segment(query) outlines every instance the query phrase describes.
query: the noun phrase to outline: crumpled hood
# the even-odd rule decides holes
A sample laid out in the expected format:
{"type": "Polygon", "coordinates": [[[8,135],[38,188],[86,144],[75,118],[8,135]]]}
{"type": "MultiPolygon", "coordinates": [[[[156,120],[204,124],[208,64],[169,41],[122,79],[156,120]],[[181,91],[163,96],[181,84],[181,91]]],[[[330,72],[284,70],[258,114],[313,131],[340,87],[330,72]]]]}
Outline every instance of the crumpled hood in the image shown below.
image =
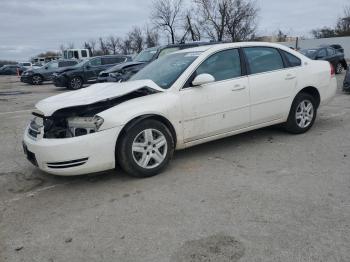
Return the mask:
{"type": "Polygon", "coordinates": [[[36,108],[42,112],[46,116],[50,116],[56,111],[60,109],[76,106],[88,105],[93,103],[120,97],[142,88],[147,87],[158,91],[163,92],[164,90],[151,80],[139,80],[135,81],[126,82],[118,83],[101,83],[92,85],[86,88],[68,92],[50,97],[40,101],[36,104],[36,108]]]}
{"type": "Polygon", "coordinates": [[[146,63],[145,62],[131,61],[129,62],[127,62],[114,66],[103,71],[105,73],[112,73],[117,72],[125,68],[135,66],[141,65],[146,63]]]}

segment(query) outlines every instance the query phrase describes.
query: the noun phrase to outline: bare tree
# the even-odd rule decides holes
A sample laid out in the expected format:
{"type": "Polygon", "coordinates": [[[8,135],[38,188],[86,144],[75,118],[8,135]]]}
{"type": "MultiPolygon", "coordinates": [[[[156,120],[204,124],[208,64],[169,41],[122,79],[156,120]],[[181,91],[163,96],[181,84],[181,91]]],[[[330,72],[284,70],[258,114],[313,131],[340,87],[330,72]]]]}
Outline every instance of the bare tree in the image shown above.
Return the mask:
{"type": "Polygon", "coordinates": [[[277,41],[280,42],[285,42],[287,38],[287,36],[283,31],[279,29],[277,35],[277,41]]]}
{"type": "Polygon", "coordinates": [[[226,18],[226,26],[227,26],[226,30],[227,35],[232,42],[244,41],[249,39],[253,36],[256,31],[257,25],[256,27],[256,22],[258,10],[256,3],[249,0],[226,0],[228,6],[226,18]]]}
{"type": "Polygon", "coordinates": [[[199,12],[198,14],[202,28],[206,33],[212,40],[220,41],[224,40],[225,32],[227,25],[227,21],[228,11],[230,7],[230,0],[193,0],[199,12]]]}
{"type": "Polygon", "coordinates": [[[151,15],[152,20],[156,26],[161,28],[168,32],[171,38],[171,42],[174,44],[176,39],[176,35],[175,34],[176,28],[180,19],[182,4],[182,0],[154,0],[153,5],[153,11],[151,15]]]}
{"type": "Polygon", "coordinates": [[[68,42],[67,49],[74,49],[75,47],[74,43],[73,42],[70,42],[69,44],[68,42]]]}
{"type": "Polygon", "coordinates": [[[337,24],[335,30],[337,36],[350,36],[350,5],[344,7],[343,16],[343,17],[338,18],[337,24]]]}
{"type": "Polygon", "coordinates": [[[132,52],[131,41],[129,37],[125,37],[124,39],[118,38],[117,39],[117,43],[118,49],[120,52],[121,53],[127,55],[127,54],[131,54],[132,52]]]}
{"type": "Polygon", "coordinates": [[[192,18],[191,13],[191,11],[187,11],[187,13],[184,18],[184,23],[183,30],[184,28],[184,33],[180,41],[181,42],[186,42],[184,41],[188,38],[188,34],[192,41],[200,41],[201,39],[201,31],[196,21],[192,18]]]}
{"type": "Polygon", "coordinates": [[[144,34],[145,34],[145,44],[148,48],[150,47],[154,47],[158,45],[159,45],[159,35],[158,31],[153,29],[154,30],[149,29],[149,27],[146,27],[144,34]]]}
{"type": "Polygon", "coordinates": [[[138,27],[136,26],[128,33],[128,37],[131,42],[131,48],[133,52],[134,53],[138,53],[143,49],[144,45],[144,39],[142,34],[142,30],[138,27]]]}
{"type": "Polygon", "coordinates": [[[91,55],[93,56],[97,54],[95,54],[96,50],[96,40],[94,39],[90,39],[88,42],[89,46],[91,50],[91,55]]]}
{"type": "Polygon", "coordinates": [[[61,44],[59,47],[59,49],[63,56],[64,50],[66,50],[66,48],[64,44],[61,44]]]}
{"type": "Polygon", "coordinates": [[[114,54],[116,54],[118,49],[118,40],[117,38],[113,36],[109,36],[107,40],[107,43],[106,44],[108,49],[114,54]]]}
{"type": "Polygon", "coordinates": [[[100,51],[101,51],[103,55],[105,55],[109,54],[109,52],[106,41],[101,37],[99,39],[99,43],[100,51]]]}
{"type": "Polygon", "coordinates": [[[324,28],[316,29],[312,30],[311,33],[314,37],[314,38],[318,39],[323,38],[335,37],[336,35],[336,33],[334,29],[329,27],[322,27],[324,28]]]}

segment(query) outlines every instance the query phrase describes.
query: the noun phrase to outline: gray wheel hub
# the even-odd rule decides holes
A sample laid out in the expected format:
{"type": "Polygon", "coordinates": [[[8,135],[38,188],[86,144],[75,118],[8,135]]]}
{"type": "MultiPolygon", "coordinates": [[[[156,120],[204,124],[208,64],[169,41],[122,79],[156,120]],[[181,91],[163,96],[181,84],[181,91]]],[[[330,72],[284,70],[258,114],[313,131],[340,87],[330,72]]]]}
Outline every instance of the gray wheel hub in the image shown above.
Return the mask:
{"type": "Polygon", "coordinates": [[[151,129],[146,129],[139,133],[135,138],[132,144],[132,153],[134,161],[141,167],[147,169],[151,169],[156,167],[160,165],[165,160],[167,153],[167,141],[164,135],[158,130],[149,128],[151,129]]]}
{"type": "Polygon", "coordinates": [[[312,103],[308,100],[304,100],[297,105],[296,116],[296,121],[297,125],[301,128],[305,128],[309,127],[312,122],[314,115],[314,108],[312,103]]]}

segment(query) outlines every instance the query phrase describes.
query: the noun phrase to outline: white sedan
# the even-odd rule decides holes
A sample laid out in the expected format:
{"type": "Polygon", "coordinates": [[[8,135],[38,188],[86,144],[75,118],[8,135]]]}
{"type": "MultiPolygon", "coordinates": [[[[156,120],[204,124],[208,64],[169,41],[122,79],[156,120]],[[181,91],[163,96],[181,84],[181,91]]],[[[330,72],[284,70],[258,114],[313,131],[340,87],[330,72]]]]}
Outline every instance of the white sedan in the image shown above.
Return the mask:
{"type": "Polygon", "coordinates": [[[123,83],[108,83],[96,84],[84,89],[65,93],[42,100],[36,106],[35,116],[25,131],[23,145],[28,159],[42,170],[57,175],[77,175],[113,169],[119,164],[121,168],[131,175],[139,177],[148,177],[157,174],[166,167],[175,149],[181,149],[255,129],[267,126],[283,123],[287,131],[297,134],[307,132],[314,123],[318,107],[330,100],[335,94],[337,86],[333,68],[328,62],[311,60],[295,51],[281,45],[256,42],[211,45],[188,49],[167,55],[155,61],[136,74],[130,81],[123,83]]]}

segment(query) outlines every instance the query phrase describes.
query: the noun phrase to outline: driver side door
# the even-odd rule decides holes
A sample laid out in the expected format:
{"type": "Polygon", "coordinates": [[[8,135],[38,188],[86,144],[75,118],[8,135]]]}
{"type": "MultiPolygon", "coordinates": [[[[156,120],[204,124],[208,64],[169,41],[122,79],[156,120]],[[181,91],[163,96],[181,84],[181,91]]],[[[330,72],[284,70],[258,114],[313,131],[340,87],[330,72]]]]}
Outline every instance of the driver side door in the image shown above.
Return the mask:
{"type": "Polygon", "coordinates": [[[227,133],[250,126],[249,125],[250,119],[249,94],[249,86],[247,77],[242,72],[240,55],[238,49],[228,49],[216,53],[207,58],[196,70],[190,78],[190,82],[198,75],[206,73],[211,75],[215,78],[214,82],[198,86],[192,86],[189,82],[180,92],[181,100],[182,104],[184,141],[186,143],[211,137],[227,133]]]}
{"type": "Polygon", "coordinates": [[[101,59],[100,57],[96,57],[98,58],[91,59],[84,69],[85,73],[85,77],[87,81],[95,80],[98,76],[98,75],[101,70],[101,59]]]}

